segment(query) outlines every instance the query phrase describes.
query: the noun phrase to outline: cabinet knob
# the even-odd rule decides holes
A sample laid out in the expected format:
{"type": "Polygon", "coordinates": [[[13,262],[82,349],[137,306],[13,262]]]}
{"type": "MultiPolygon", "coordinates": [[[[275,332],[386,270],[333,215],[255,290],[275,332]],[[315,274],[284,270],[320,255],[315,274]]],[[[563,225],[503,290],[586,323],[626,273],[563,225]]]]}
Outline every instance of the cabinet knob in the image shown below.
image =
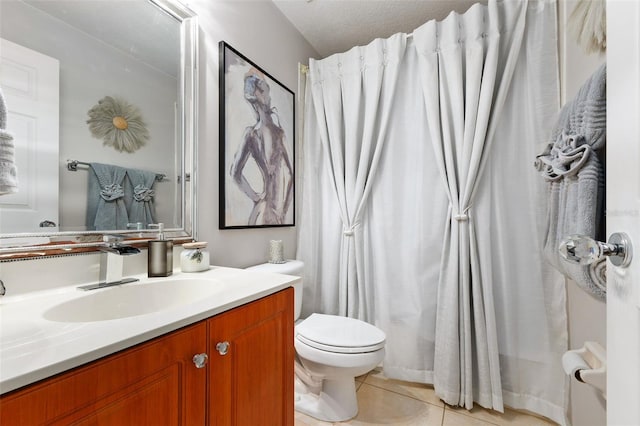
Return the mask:
{"type": "Polygon", "coordinates": [[[196,367],[197,368],[204,368],[207,363],[208,359],[208,357],[206,353],[200,353],[202,354],[197,354],[193,356],[192,360],[196,367]]]}
{"type": "Polygon", "coordinates": [[[218,342],[216,345],[216,349],[219,353],[221,355],[226,355],[228,351],[230,345],[228,341],[223,341],[225,342],[218,342]]]}

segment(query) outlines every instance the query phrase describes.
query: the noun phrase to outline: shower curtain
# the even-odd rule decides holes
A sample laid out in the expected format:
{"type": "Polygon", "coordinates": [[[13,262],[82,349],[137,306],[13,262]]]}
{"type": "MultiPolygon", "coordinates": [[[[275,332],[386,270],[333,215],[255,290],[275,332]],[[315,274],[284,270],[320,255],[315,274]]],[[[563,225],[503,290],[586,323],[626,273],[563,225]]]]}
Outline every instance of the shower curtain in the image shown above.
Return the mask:
{"type": "Polygon", "coordinates": [[[532,159],[545,142],[558,105],[556,33],[556,5],[554,0],[490,1],[487,6],[476,4],[463,15],[453,13],[441,22],[432,21],[415,30],[413,36],[400,34],[317,61],[310,60],[304,108],[303,191],[297,257],[306,262],[303,315],[318,312],[351,316],[376,324],[388,334],[384,370],[388,377],[433,384],[437,395],[450,404],[471,408],[475,403],[502,411],[504,405],[528,409],[564,423],[568,382],[559,361],[567,346],[564,284],[561,277],[541,260],[539,222],[545,207],[539,181],[531,170],[532,159]]]}

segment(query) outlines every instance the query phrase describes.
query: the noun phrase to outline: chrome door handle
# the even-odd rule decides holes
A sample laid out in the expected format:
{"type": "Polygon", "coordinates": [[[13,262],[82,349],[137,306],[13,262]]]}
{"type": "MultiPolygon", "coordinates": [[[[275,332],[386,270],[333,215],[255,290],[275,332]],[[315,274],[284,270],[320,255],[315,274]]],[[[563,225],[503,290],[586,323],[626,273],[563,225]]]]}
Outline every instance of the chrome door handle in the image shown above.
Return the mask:
{"type": "Polygon", "coordinates": [[[571,235],[562,240],[558,249],[562,257],[569,262],[585,265],[590,264],[607,255],[614,266],[625,267],[629,266],[632,258],[632,246],[631,241],[627,234],[623,233],[614,233],[609,238],[607,243],[596,241],[589,237],[582,235],[571,235]]]}
{"type": "Polygon", "coordinates": [[[230,345],[228,341],[223,341],[225,342],[218,342],[215,347],[219,354],[224,356],[225,355],[228,353],[229,347],[230,345]]]}
{"type": "Polygon", "coordinates": [[[197,368],[204,368],[208,361],[208,357],[206,353],[200,353],[202,354],[197,354],[193,356],[192,360],[196,367],[197,368]]]}

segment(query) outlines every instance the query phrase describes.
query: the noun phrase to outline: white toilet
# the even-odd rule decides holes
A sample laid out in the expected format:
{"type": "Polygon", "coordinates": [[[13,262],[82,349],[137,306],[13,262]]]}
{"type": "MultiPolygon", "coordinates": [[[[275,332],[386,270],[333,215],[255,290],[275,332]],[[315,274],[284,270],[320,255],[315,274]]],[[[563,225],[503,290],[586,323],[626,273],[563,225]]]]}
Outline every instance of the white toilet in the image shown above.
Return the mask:
{"type": "MultiPolygon", "coordinates": [[[[370,371],[382,361],[384,356],[385,333],[374,326],[359,320],[333,315],[313,314],[306,319],[296,322],[294,343],[297,355],[295,370],[296,375],[295,388],[295,409],[320,420],[333,422],[347,420],[356,416],[358,409],[354,378],[370,371]]],[[[296,260],[290,260],[282,264],[274,264],[268,263],[254,266],[247,269],[298,276],[302,276],[304,262],[296,260]]],[[[302,282],[294,285],[295,299],[295,320],[299,319],[302,302],[302,282]]]]}

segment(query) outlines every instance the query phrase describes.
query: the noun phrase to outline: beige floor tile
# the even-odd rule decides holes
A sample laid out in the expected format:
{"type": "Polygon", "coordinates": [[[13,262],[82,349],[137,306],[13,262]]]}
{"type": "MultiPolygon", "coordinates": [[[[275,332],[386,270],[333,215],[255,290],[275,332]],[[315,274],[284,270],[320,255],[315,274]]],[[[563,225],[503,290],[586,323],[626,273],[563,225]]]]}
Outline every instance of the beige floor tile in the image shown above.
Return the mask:
{"type": "Polygon", "coordinates": [[[357,377],[355,377],[355,381],[358,382],[364,382],[368,375],[368,373],[357,377]]]}
{"type": "Polygon", "coordinates": [[[502,426],[506,425],[513,426],[546,426],[557,425],[551,420],[526,413],[506,408],[504,414],[498,412],[493,410],[488,410],[476,405],[471,411],[460,407],[456,407],[446,406],[445,411],[445,417],[447,412],[453,412],[485,421],[493,424],[502,426]]]}
{"type": "Polygon", "coordinates": [[[407,397],[364,383],[358,392],[359,415],[350,421],[336,424],[337,425],[372,425],[417,426],[441,426],[443,413],[443,408],[407,397]]]}
{"type": "Polygon", "coordinates": [[[294,422],[294,426],[330,426],[334,423],[324,422],[313,418],[305,414],[295,411],[294,422]]]}
{"type": "Polygon", "coordinates": [[[365,383],[417,399],[442,407],[444,404],[436,395],[432,386],[423,384],[408,382],[386,378],[381,370],[374,370],[365,378],[365,383]]]}
{"type": "Polygon", "coordinates": [[[444,415],[442,426],[494,426],[494,424],[485,421],[474,417],[464,415],[452,410],[445,410],[444,415]]]}

